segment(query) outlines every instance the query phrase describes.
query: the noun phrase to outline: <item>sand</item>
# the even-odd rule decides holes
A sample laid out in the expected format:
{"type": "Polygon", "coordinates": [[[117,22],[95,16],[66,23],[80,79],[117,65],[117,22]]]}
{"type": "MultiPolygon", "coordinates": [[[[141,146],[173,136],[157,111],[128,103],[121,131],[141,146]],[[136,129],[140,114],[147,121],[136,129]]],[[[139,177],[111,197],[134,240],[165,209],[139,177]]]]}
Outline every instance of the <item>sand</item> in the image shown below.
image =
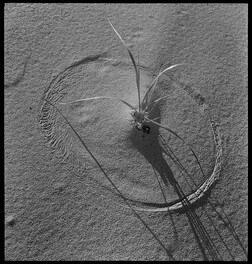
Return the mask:
{"type": "Polygon", "coordinates": [[[247,130],[247,43],[248,7],[244,4],[135,4],[5,4],[5,128],[5,260],[247,260],[247,193],[248,189],[247,130]],[[150,123],[150,134],[145,134],[131,126],[130,108],[116,100],[100,100],[64,105],[59,103],[95,96],[110,96],[122,99],[137,107],[138,101],[134,69],[127,52],[106,19],[111,21],[139,62],[141,77],[141,99],[147,90],[150,83],[164,64],[191,63],[173,69],[160,79],[154,96],[168,95],[153,110],[151,117],[178,134],[184,142],[168,131],[150,123]],[[79,139],[57,110],[43,98],[56,105],[78,133],[83,143],[79,139]],[[192,152],[185,142],[194,150],[203,169],[202,173],[192,152]]]}

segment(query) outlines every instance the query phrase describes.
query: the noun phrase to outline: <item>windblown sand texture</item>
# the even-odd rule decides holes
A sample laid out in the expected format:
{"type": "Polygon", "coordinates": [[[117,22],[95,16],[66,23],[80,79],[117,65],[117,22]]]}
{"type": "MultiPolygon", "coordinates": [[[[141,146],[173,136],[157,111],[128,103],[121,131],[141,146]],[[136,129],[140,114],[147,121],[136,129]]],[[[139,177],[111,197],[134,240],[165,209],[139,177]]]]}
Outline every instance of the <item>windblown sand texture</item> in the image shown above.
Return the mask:
{"type": "Polygon", "coordinates": [[[247,4],[90,4],[5,4],[5,236],[5,260],[247,260],[247,255],[247,78],[247,4]],[[150,123],[150,134],[144,134],[132,127],[129,108],[120,102],[112,100],[99,100],[63,105],[59,103],[97,96],[110,96],[125,100],[134,106],[138,106],[135,72],[127,52],[109,24],[107,18],[112,22],[138,61],[141,75],[141,99],[164,64],[187,63],[191,65],[176,67],[161,77],[153,97],[168,96],[157,105],[149,117],[173,130],[193,148],[203,168],[203,174],[190,150],[180,139],[161,127],[150,123]],[[75,131],[69,126],[64,117],[69,121],[75,131]]]}

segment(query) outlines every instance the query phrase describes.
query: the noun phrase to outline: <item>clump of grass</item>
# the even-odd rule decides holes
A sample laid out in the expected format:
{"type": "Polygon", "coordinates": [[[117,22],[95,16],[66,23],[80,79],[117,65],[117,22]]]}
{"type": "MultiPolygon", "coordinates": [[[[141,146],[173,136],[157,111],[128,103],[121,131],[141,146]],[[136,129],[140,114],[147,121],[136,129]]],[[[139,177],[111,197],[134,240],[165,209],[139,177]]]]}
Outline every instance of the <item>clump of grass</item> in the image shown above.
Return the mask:
{"type": "Polygon", "coordinates": [[[141,131],[145,134],[150,134],[150,128],[148,124],[151,123],[155,125],[164,129],[173,134],[177,137],[185,144],[186,144],[193,154],[198,164],[204,177],[204,173],[200,163],[193,149],[187,144],[185,140],[181,137],[174,131],[168,127],[157,122],[149,118],[150,114],[158,102],[166,98],[167,96],[160,97],[153,102],[152,101],[152,95],[157,85],[159,78],[166,72],[174,68],[182,65],[186,65],[186,63],[175,64],[166,68],[159,72],[159,73],[154,79],[150,85],[142,100],[141,101],[140,94],[140,69],[136,62],[134,57],[132,53],[120,35],[112,24],[108,18],[108,21],[110,25],[124,46],[128,53],[132,62],[135,71],[136,79],[136,84],[138,95],[138,107],[133,107],[130,103],[118,98],[106,96],[99,96],[81,99],[65,103],[59,103],[62,104],[70,104],[87,101],[96,100],[102,100],[106,99],[119,101],[124,104],[130,108],[130,114],[132,117],[131,123],[137,130],[141,131]]]}

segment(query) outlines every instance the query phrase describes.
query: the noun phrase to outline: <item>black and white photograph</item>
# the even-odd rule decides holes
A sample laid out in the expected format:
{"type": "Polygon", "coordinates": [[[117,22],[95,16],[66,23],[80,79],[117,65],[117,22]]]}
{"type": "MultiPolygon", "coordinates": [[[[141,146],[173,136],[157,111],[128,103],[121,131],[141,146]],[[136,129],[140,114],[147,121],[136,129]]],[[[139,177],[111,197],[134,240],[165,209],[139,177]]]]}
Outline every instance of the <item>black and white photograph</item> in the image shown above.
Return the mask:
{"type": "Polygon", "coordinates": [[[4,3],[4,261],[248,261],[248,4],[242,3],[21,3],[4,3]]]}

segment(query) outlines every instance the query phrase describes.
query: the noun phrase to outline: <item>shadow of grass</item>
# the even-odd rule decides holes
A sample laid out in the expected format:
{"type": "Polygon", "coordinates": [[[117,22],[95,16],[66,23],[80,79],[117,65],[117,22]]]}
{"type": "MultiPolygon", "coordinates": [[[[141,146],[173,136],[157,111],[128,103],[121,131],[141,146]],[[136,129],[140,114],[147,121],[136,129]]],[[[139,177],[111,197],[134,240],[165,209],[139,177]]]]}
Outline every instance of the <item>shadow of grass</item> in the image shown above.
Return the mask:
{"type": "MultiPolygon", "coordinates": [[[[198,206],[202,207],[209,221],[213,227],[223,245],[226,249],[232,260],[236,260],[231,250],[223,238],[205,209],[204,204],[211,204],[212,210],[216,211],[212,204],[208,198],[210,188],[201,199],[192,204],[190,203],[175,177],[171,169],[163,156],[168,156],[177,166],[183,174],[185,174],[184,178],[193,192],[193,188],[189,182],[188,179],[193,182],[194,188],[197,187],[195,182],[187,170],[181,163],[179,159],[172,150],[159,132],[159,127],[155,125],[150,124],[150,135],[143,136],[139,131],[133,131],[129,138],[134,146],[145,158],[149,162],[153,168],[154,173],[163,196],[165,203],[161,205],[151,204],[152,206],[159,207],[164,207],[169,204],[165,195],[161,182],[162,181],[165,186],[171,185],[179,198],[176,202],[182,201],[183,207],[177,211],[181,213],[185,213],[187,217],[204,260],[222,260],[222,257],[215,243],[212,239],[195,211],[198,206]],[[160,181],[158,176],[162,179],[160,181]]],[[[247,255],[246,251],[232,225],[232,224],[225,214],[226,221],[218,212],[218,216],[227,224],[232,235],[236,240],[242,249],[245,255],[247,255]]],[[[150,119],[159,120],[155,122],[160,122],[160,111],[157,105],[151,114],[150,119]]],[[[147,203],[142,203],[142,205],[147,205],[147,203]]]]}
{"type": "MultiPolygon", "coordinates": [[[[248,258],[248,255],[244,246],[241,241],[232,224],[230,220],[224,211],[222,207],[218,201],[214,201],[213,204],[210,200],[210,188],[204,193],[204,195],[202,198],[196,201],[192,204],[185,199],[184,207],[177,210],[181,213],[187,213],[188,208],[189,209],[194,212],[196,208],[200,206],[203,210],[209,221],[213,227],[219,238],[222,243],[226,249],[232,260],[235,260],[235,256],[233,255],[232,251],[224,240],[220,231],[216,227],[213,221],[207,212],[206,205],[210,205],[211,210],[217,214],[219,218],[224,224],[228,229],[233,238],[235,239],[246,258],[248,258]],[[214,204],[221,209],[221,213],[215,208],[214,204]]],[[[166,142],[165,142],[163,138],[161,140],[163,144],[164,153],[172,159],[177,165],[181,172],[185,174],[184,178],[189,185],[192,191],[193,189],[187,178],[189,178],[193,183],[194,187],[197,187],[195,182],[192,177],[181,163],[175,154],[166,142]]],[[[216,181],[211,187],[212,188],[216,183],[216,181]]]]}
{"type": "MultiPolygon", "coordinates": [[[[156,125],[150,124],[150,134],[145,136],[141,135],[140,131],[133,130],[131,135],[130,135],[129,139],[137,150],[141,153],[153,168],[156,177],[159,185],[166,204],[168,203],[166,198],[160,182],[158,179],[158,175],[159,175],[165,186],[171,185],[175,191],[179,199],[184,204],[182,209],[186,209],[185,212],[198,244],[202,254],[204,260],[209,260],[209,256],[213,260],[221,260],[221,256],[218,251],[214,243],[197,215],[194,210],[186,210],[191,207],[191,203],[187,199],[185,194],[175,178],[173,173],[171,169],[164,158],[164,154],[169,155],[168,153],[160,143],[160,139],[159,129],[156,125]]],[[[155,106],[149,118],[157,120],[156,122],[160,122],[160,111],[158,106],[155,106]]],[[[179,161],[178,157],[176,162],[180,162],[179,161]]],[[[165,141],[162,137],[161,141],[165,141]]],[[[185,172],[187,170],[184,168],[185,172]]]]}

